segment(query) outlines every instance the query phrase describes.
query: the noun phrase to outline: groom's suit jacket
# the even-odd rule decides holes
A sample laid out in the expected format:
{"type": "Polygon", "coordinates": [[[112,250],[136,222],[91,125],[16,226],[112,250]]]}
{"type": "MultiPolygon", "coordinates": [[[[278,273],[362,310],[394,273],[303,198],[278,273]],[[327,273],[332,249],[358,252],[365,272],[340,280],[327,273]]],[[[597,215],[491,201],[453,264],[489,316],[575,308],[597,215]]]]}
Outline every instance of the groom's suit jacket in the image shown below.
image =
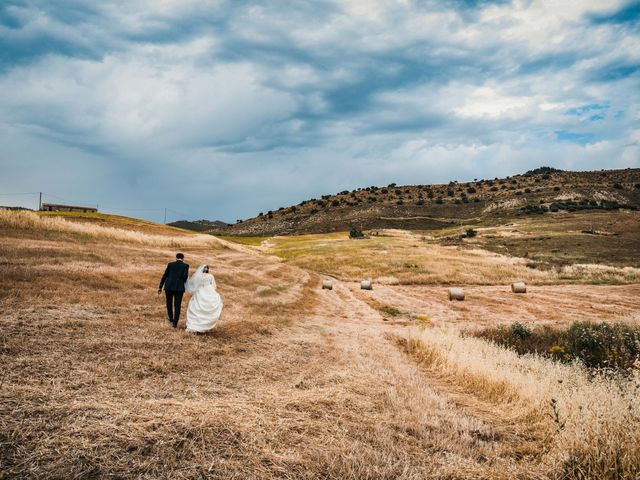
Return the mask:
{"type": "Polygon", "coordinates": [[[160,282],[159,289],[165,288],[166,291],[183,292],[186,290],[184,285],[188,278],[189,265],[181,261],[175,261],[168,264],[160,282]]]}

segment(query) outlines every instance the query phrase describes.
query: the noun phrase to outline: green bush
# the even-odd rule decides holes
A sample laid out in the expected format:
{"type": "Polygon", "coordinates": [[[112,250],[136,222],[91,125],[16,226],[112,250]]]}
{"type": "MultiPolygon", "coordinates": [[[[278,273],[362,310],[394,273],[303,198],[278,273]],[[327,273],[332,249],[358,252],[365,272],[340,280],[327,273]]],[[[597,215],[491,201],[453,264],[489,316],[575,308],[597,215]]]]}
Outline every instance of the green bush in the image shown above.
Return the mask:
{"type": "Polygon", "coordinates": [[[567,331],[566,345],[568,353],[584,362],[588,367],[595,368],[609,367],[629,369],[640,356],[640,331],[622,324],[616,324],[581,322],[575,322],[567,331]]]}
{"type": "Polygon", "coordinates": [[[349,235],[350,238],[362,238],[365,236],[364,235],[361,229],[357,228],[353,227],[355,228],[351,228],[349,235]]]}
{"type": "Polygon", "coordinates": [[[474,335],[515,350],[518,354],[537,353],[561,361],[580,360],[587,368],[598,369],[608,369],[624,372],[631,372],[640,357],[640,327],[621,324],[582,322],[575,322],[567,329],[559,329],[546,326],[531,329],[517,322],[507,326],[492,327],[473,333],[474,335]]]}

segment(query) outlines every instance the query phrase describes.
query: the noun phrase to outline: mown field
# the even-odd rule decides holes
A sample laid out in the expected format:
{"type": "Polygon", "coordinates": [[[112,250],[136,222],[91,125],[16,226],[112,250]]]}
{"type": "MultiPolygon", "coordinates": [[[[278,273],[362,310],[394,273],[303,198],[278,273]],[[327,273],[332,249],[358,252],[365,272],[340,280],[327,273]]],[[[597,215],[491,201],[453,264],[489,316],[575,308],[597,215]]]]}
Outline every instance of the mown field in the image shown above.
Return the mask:
{"type": "Polygon", "coordinates": [[[640,248],[637,241],[640,236],[640,212],[616,212],[612,213],[583,213],[520,217],[496,224],[469,223],[445,229],[420,232],[399,230],[378,230],[379,235],[352,241],[345,232],[278,237],[224,237],[228,240],[252,246],[261,246],[263,251],[275,255],[288,263],[347,281],[354,281],[369,278],[384,284],[417,285],[485,285],[508,284],[518,279],[534,284],[585,283],[623,284],[640,282],[640,248]],[[465,237],[465,232],[472,227],[477,234],[473,237],[465,237]]]}
{"type": "Polygon", "coordinates": [[[468,334],[470,329],[520,321],[561,327],[579,319],[638,326],[640,306],[637,270],[622,263],[605,268],[543,261],[549,267],[526,266],[531,259],[489,253],[480,243],[499,233],[480,230],[477,237],[457,241],[438,239],[454,233],[385,231],[383,236],[353,242],[341,234],[245,239],[240,244],[129,219],[91,219],[0,211],[0,350],[4,367],[0,384],[0,478],[157,478],[424,479],[637,478],[640,474],[639,371],[632,369],[625,374],[594,371],[577,362],[559,362],[543,355],[524,355],[468,334]],[[156,287],[165,265],[180,249],[193,267],[206,262],[214,273],[226,309],[214,332],[196,336],[169,328],[156,287]],[[470,291],[467,301],[453,304],[445,299],[446,285],[462,284],[470,291]],[[504,286],[517,277],[531,282],[531,292],[516,298],[504,286]],[[363,277],[375,279],[373,292],[360,291],[356,281],[363,277]],[[319,289],[324,273],[336,277],[333,291],[319,289]]]}

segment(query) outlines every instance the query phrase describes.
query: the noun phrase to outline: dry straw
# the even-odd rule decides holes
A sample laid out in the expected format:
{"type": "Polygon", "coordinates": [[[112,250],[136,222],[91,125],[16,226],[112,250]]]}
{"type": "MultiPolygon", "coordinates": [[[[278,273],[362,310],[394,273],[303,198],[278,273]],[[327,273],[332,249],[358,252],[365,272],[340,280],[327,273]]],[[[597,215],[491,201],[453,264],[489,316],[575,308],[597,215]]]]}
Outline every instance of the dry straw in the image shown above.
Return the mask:
{"type": "Polygon", "coordinates": [[[526,284],[523,282],[515,282],[511,284],[511,289],[513,293],[521,294],[526,293],[526,284]]]}
{"type": "Polygon", "coordinates": [[[324,279],[322,283],[322,289],[325,289],[332,290],[333,286],[333,282],[332,280],[328,280],[324,279]]]}
{"type": "Polygon", "coordinates": [[[55,216],[43,216],[27,211],[18,211],[0,210],[0,227],[34,231],[60,232],[80,235],[94,239],[102,239],[162,247],[222,247],[221,241],[209,235],[189,235],[179,236],[157,235],[111,227],[107,227],[93,224],[69,221],[61,217],[55,216]]]}
{"type": "Polygon", "coordinates": [[[520,431],[536,429],[544,440],[540,451],[542,462],[548,465],[556,477],[593,479],[598,478],[640,478],[640,406],[638,400],[640,381],[636,378],[621,378],[590,373],[579,363],[563,364],[538,356],[530,355],[520,356],[515,352],[477,338],[461,337],[458,332],[433,329],[414,330],[409,337],[409,348],[432,371],[456,383],[467,392],[489,401],[518,421],[520,431]]]}
{"type": "Polygon", "coordinates": [[[366,290],[372,290],[372,281],[370,280],[364,280],[362,281],[361,282],[361,289],[366,290]]]}
{"type": "Polygon", "coordinates": [[[448,296],[450,301],[456,300],[459,301],[463,301],[465,298],[464,288],[454,287],[448,290],[448,296]]]}

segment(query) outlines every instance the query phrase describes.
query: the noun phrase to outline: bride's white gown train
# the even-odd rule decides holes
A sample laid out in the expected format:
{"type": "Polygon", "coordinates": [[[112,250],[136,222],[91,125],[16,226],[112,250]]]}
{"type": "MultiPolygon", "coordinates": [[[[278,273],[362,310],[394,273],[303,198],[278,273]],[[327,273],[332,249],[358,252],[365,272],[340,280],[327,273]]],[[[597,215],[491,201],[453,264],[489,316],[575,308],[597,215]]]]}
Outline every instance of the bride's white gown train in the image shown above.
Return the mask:
{"type": "Polygon", "coordinates": [[[191,288],[194,292],[189,302],[186,318],[186,332],[205,332],[211,330],[215,325],[221,316],[223,305],[221,298],[216,289],[216,284],[213,275],[206,273],[201,273],[197,278],[188,280],[192,283],[191,288]],[[196,285],[193,285],[193,280],[197,281],[196,285]]]}

